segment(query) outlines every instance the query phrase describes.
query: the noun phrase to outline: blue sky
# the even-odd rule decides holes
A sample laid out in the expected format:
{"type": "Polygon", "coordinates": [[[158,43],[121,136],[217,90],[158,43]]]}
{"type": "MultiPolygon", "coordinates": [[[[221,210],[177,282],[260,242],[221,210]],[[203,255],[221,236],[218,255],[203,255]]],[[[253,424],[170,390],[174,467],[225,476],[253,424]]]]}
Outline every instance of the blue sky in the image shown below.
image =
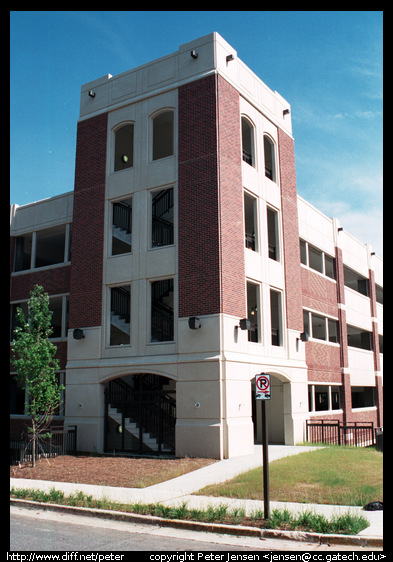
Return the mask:
{"type": "Polygon", "coordinates": [[[20,205],[73,190],[76,137],[81,85],[107,74],[115,75],[176,51],[180,45],[216,30],[236,50],[239,58],[273,90],[277,90],[290,104],[295,148],[298,193],[330,217],[337,217],[344,228],[362,242],[371,244],[378,255],[382,256],[382,86],[383,61],[382,40],[383,13],[379,11],[47,11],[10,11],[10,202],[20,205]]]}

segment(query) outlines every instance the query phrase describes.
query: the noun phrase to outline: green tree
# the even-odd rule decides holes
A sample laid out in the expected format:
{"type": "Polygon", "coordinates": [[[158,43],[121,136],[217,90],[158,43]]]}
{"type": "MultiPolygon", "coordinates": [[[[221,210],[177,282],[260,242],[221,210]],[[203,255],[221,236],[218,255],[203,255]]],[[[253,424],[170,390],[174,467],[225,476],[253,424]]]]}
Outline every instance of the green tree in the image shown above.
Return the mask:
{"type": "Polygon", "coordinates": [[[28,413],[31,418],[31,423],[28,428],[32,444],[32,463],[35,467],[37,448],[41,446],[41,441],[50,436],[49,428],[53,415],[61,402],[61,393],[64,387],[58,384],[56,373],[59,369],[59,364],[55,356],[58,348],[48,340],[53,331],[51,324],[52,313],[49,308],[49,296],[40,285],[35,285],[28,302],[28,313],[26,319],[21,308],[16,309],[17,326],[14,331],[14,339],[12,343],[11,361],[15,369],[17,382],[21,388],[27,391],[28,400],[26,404],[28,413]]]}

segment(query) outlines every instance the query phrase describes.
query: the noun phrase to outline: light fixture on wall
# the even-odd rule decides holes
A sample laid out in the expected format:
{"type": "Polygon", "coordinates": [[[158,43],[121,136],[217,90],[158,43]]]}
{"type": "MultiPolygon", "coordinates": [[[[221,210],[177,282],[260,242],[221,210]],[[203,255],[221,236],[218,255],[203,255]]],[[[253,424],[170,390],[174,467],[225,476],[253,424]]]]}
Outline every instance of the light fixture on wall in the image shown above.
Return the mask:
{"type": "Polygon", "coordinates": [[[196,330],[201,328],[201,323],[198,317],[190,317],[188,320],[189,329],[196,330]]]}
{"type": "Polygon", "coordinates": [[[80,340],[86,337],[83,330],[81,329],[74,329],[73,332],[73,338],[76,340],[80,340]]]}
{"type": "Polygon", "coordinates": [[[284,109],[283,112],[283,116],[285,116],[289,114],[290,114],[290,110],[288,109],[284,109]]]}
{"type": "Polygon", "coordinates": [[[232,54],[228,55],[226,57],[226,62],[229,62],[234,60],[234,55],[232,54]]]}
{"type": "Polygon", "coordinates": [[[303,342],[305,342],[309,341],[309,336],[308,332],[305,331],[300,334],[300,338],[297,339],[299,339],[303,342]]]}
{"type": "Polygon", "coordinates": [[[190,54],[193,59],[196,60],[198,58],[198,54],[195,50],[191,50],[190,54]]]}
{"type": "Polygon", "coordinates": [[[91,97],[94,98],[96,94],[95,93],[93,90],[89,90],[88,94],[90,98],[91,97]]]}
{"type": "Polygon", "coordinates": [[[246,330],[251,331],[252,329],[252,325],[251,321],[247,318],[245,318],[240,320],[239,325],[241,330],[246,330]]]}
{"type": "Polygon", "coordinates": [[[122,161],[125,163],[129,162],[128,161],[128,156],[126,155],[122,155],[122,161]]]}

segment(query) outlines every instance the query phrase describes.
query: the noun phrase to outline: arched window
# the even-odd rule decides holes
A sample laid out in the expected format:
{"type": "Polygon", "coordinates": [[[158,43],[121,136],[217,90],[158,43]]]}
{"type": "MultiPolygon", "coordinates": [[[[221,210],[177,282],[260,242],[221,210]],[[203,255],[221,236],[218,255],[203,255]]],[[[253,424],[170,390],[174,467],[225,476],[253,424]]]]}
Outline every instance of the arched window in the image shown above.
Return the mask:
{"type": "Polygon", "coordinates": [[[115,132],[115,147],[114,172],[128,168],[133,166],[133,151],[134,129],[133,123],[124,125],[115,132]]]}
{"type": "Polygon", "coordinates": [[[174,113],[172,110],[168,110],[158,114],[158,115],[153,118],[153,133],[152,156],[153,161],[170,156],[174,155],[174,113]]]}
{"type": "Polygon", "coordinates": [[[274,143],[268,135],[264,135],[264,146],[265,168],[265,176],[274,182],[276,182],[275,157],[275,147],[274,143]]]}
{"type": "Polygon", "coordinates": [[[254,138],[254,127],[246,117],[242,117],[242,157],[244,161],[254,167],[255,167],[255,163],[254,138]]]}

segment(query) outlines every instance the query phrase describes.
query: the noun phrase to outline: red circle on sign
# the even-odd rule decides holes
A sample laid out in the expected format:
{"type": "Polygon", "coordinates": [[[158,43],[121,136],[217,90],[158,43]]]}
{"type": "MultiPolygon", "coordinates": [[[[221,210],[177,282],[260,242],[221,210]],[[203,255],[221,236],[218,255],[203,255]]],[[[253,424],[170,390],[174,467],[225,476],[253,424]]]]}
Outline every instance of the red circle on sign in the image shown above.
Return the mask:
{"type": "Polygon", "coordinates": [[[256,384],[259,390],[264,391],[266,391],[269,387],[269,380],[267,377],[261,376],[256,379],[256,384]]]}

